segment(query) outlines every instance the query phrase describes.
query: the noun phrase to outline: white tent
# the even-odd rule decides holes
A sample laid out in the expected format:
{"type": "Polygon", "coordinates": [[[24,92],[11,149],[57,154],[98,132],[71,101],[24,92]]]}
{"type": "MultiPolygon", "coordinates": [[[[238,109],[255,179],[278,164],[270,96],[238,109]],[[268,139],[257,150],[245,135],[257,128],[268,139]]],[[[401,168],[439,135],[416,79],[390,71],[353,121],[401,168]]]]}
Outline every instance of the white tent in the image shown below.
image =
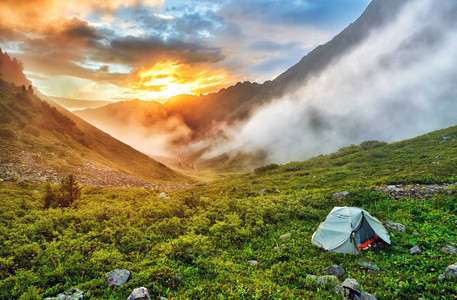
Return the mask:
{"type": "Polygon", "coordinates": [[[334,207],[327,217],[320,225],[312,237],[312,243],[329,251],[344,253],[358,254],[360,246],[378,237],[390,245],[390,238],[388,233],[379,220],[372,216],[365,210],[355,207],[334,207]]]}

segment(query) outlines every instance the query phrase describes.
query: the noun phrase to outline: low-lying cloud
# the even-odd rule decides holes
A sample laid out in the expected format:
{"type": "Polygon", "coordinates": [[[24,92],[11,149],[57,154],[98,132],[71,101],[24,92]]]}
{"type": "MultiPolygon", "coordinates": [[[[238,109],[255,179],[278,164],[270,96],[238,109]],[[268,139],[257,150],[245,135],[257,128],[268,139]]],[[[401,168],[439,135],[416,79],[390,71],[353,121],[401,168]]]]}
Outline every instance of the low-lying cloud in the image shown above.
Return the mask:
{"type": "Polygon", "coordinates": [[[270,161],[285,162],[304,159],[311,156],[334,151],[343,146],[368,140],[376,139],[390,142],[412,137],[437,129],[456,124],[457,98],[457,90],[455,84],[457,77],[457,61],[454,56],[457,51],[457,22],[454,17],[457,10],[457,4],[453,1],[444,1],[437,5],[432,0],[409,1],[395,22],[374,32],[361,44],[332,64],[319,74],[307,80],[299,91],[262,107],[246,122],[229,129],[230,143],[223,142],[212,154],[230,149],[249,151],[262,150],[266,152],[270,161]]]}

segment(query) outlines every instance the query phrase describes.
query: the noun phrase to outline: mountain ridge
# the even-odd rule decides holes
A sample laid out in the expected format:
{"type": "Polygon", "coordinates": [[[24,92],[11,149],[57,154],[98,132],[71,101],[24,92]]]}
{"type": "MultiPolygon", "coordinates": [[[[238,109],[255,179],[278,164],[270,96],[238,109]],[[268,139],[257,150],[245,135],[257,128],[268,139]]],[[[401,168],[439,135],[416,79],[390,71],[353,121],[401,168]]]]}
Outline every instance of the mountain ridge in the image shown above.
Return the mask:
{"type": "MultiPolygon", "coordinates": [[[[2,150],[0,157],[0,178],[6,180],[40,182],[58,182],[63,175],[70,173],[74,173],[82,183],[89,185],[110,186],[146,186],[151,187],[168,182],[172,183],[193,182],[190,178],[174,171],[128,145],[117,140],[56,104],[48,100],[51,104],[40,99],[38,91],[34,91],[33,87],[17,86],[13,83],[0,79],[0,137],[2,150]]],[[[0,56],[7,61],[15,62],[8,55],[1,53],[0,56]]],[[[0,71],[4,70],[5,64],[1,64],[0,71]]],[[[16,69],[17,73],[22,73],[22,69],[16,69]]],[[[22,66],[18,62],[15,66],[22,66]]]]}

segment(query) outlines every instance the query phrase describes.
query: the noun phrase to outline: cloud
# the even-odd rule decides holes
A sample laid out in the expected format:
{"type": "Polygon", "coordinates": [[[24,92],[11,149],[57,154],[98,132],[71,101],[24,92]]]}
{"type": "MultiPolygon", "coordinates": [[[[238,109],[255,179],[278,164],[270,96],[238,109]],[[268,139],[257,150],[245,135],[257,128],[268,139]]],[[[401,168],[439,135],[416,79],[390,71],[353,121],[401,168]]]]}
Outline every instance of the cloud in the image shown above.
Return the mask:
{"type": "Polygon", "coordinates": [[[53,0],[2,0],[0,3],[0,27],[9,28],[14,28],[17,30],[25,30],[38,33],[41,33],[55,27],[55,23],[67,18],[69,16],[85,16],[93,12],[104,13],[111,13],[120,7],[126,7],[140,4],[153,7],[162,5],[165,0],[105,0],[101,1],[83,0],[67,0],[63,1],[53,0]]]}
{"type": "Polygon", "coordinates": [[[230,143],[220,143],[220,149],[215,150],[214,155],[229,149],[260,150],[266,151],[270,161],[283,162],[302,159],[322,153],[328,153],[353,143],[357,144],[365,140],[377,139],[390,142],[413,137],[440,128],[455,124],[455,112],[457,108],[457,92],[453,86],[457,77],[457,63],[454,55],[457,51],[457,22],[453,16],[457,11],[456,2],[447,2],[438,7],[430,0],[410,1],[396,21],[391,24],[372,33],[370,37],[352,51],[306,82],[299,91],[260,108],[246,123],[239,124],[228,131],[230,143]]]}

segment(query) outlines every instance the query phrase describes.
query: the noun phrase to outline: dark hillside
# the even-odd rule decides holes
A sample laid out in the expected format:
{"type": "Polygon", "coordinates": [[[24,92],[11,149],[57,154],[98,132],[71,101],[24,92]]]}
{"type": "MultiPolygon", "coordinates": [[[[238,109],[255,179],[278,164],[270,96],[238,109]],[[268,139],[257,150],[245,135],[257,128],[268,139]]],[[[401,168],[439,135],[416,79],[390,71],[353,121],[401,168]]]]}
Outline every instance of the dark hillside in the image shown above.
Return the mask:
{"type": "Polygon", "coordinates": [[[115,139],[68,112],[59,110],[38,98],[34,93],[33,88],[17,87],[13,84],[0,80],[0,114],[1,164],[0,177],[6,180],[29,180],[35,182],[41,182],[46,181],[57,182],[63,174],[70,173],[78,174],[82,183],[89,184],[113,186],[120,185],[152,185],[146,181],[170,181],[183,180],[182,176],[178,174],[127,145],[115,139]]]}

